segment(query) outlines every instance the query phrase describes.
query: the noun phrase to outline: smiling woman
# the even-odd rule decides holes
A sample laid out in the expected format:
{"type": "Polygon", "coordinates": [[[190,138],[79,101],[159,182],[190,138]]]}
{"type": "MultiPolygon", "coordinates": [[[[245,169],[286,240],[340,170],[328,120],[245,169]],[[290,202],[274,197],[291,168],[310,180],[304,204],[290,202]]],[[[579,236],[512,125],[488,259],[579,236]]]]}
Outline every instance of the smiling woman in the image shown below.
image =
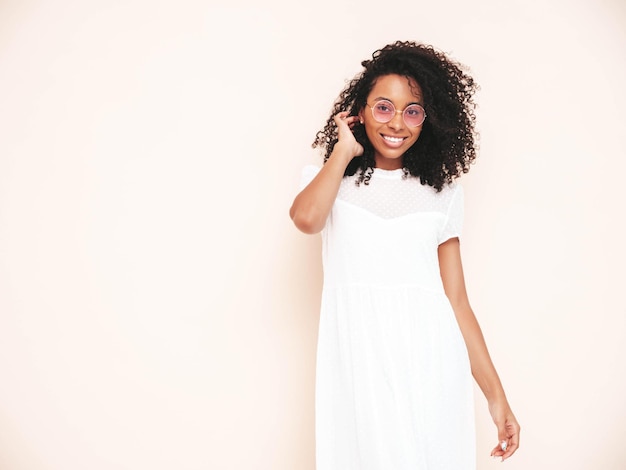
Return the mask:
{"type": "Polygon", "coordinates": [[[372,111],[371,115],[362,109],[359,113],[360,122],[365,128],[366,135],[374,148],[374,158],[376,167],[389,170],[402,168],[402,156],[417,141],[422,129],[423,119],[416,125],[416,114],[421,118],[424,114],[420,103],[423,102],[421,90],[414,79],[393,74],[382,76],[377,80],[370,94],[369,102],[374,102],[373,106],[369,106],[372,111]],[[394,103],[403,105],[404,109],[397,111],[394,103]],[[404,113],[408,113],[408,120],[404,113]]]}
{"type": "MultiPolygon", "coordinates": [[[[437,191],[462,173],[466,173],[476,157],[474,138],[475,121],[473,96],[477,87],[472,77],[464,72],[463,67],[430,46],[398,42],[373,53],[372,59],[363,61],[364,70],[352,80],[340,94],[324,128],[317,134],[313,146],[325,149],[325,162],[330,157],[338,138],[335,116],[346,111],[350,117],[359,115],[363,122],[353,126],[354,121],[349,121],[355,139],[363,148],[362,154],[355,154],[345,169],[345,176],[359,174],[358,181],[367,183],[375,166],[375,142],[366,131],[364,110],[385,96],[380,94],[385,91],[403,94],[406,103],[392,103],[396,108],[414,103],[423,107],[425,119],[419,129],[420,138],[405,148],[402,165],[407,174],[420,177],[423,183],[433,186],[437,191]],[[401,81],[391,76],[402,77],[401,81]]],[[[389,131],[399,122],[393,118],[384,127],[389,131]]],[[[388,141],[398,136],[391,132],[388,141]]]]}
{"type": "Polygon", "coordinates": [[[327,149],[323,168],[306,168],[302,190],[294,200],[290,214],[296,226],[305,233],[323,233],[324,284],[317,351],[316,418],[316,448],[317,470],[413,470],[418,469],[475,470],[474,418],[471,374],[486,396],[497,431],[497,444],[490,453],[505,460],[519,448],[519,428],[493,365],[466,292],[459,245],[463,216],[463,190],[453,180],[468,170],[475,157],[473,95],[476,86],[457,64],[429,46],[397,42],[374,53],[372,60],[362,62],[365,70],[343,90],[327,123],[313,144],[327,149]]]}

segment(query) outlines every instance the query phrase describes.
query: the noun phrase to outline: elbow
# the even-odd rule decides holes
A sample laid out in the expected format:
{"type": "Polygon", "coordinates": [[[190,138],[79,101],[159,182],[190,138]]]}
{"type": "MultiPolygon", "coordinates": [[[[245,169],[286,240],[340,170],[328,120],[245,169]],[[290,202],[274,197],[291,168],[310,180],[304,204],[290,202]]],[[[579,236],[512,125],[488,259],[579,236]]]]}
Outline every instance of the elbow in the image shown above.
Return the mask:
{"type": "Polygon", "coordinates": [[[314,234],[318,233],[323,229],[324,225],[324,221],[320,221],[320,219],[309,213],[304,213],[301,211],[296,210],[292,207],[290,211],[290,216],[295,226],[302,232],[306,234],[314,234]]]}

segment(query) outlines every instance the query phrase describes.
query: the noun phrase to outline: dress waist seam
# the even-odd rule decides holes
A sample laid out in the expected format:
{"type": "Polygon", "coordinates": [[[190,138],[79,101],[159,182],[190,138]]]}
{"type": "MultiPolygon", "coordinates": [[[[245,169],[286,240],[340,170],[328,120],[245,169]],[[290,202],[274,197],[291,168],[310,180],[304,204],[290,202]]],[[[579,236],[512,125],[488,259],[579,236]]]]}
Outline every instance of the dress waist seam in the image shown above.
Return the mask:
{"type": "Polygon", "coordinates": [[[359,283],[352,282],[348,283],[324,283],[323,287],[324,291],[348,289],[358,288],[361,289],[368,289],[380,291],[397,290],[410,290],[415,289],[428,292],[435,294],[441,294],[445,295],[445,292],[442,287],[438,287],[424,286],[423,284],[415,283],[405,283],[399,284],[397,283],[386,285],[378,283],[359,283]]]}

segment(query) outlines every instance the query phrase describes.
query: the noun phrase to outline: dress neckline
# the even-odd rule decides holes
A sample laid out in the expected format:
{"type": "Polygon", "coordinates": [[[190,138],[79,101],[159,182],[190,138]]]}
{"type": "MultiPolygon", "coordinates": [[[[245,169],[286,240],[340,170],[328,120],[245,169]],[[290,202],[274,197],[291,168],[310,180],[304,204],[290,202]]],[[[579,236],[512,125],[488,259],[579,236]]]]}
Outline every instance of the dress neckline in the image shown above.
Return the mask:
{"type": "Polygon", "coordinates": [[[380,168],[374,168],[373,175],[383,178],[388,179],[399,179],[403,177],[404,173],[404,169],[402,168],[392,170],[388,170],[380,168]]]}

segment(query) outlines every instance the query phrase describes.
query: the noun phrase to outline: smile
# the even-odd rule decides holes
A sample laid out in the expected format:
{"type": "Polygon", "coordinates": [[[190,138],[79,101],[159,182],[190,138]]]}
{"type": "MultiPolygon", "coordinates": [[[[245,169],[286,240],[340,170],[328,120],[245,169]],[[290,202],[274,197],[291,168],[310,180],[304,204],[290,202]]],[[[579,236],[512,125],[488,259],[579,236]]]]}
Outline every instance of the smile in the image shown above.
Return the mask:
{"type": "Polygon", "coordinates": [[[400,143],[402,142],[407,138],[403,137],[394,137],[383,135],[381,134],[384,140],[385,140],[392,143],[400,143]]]}

